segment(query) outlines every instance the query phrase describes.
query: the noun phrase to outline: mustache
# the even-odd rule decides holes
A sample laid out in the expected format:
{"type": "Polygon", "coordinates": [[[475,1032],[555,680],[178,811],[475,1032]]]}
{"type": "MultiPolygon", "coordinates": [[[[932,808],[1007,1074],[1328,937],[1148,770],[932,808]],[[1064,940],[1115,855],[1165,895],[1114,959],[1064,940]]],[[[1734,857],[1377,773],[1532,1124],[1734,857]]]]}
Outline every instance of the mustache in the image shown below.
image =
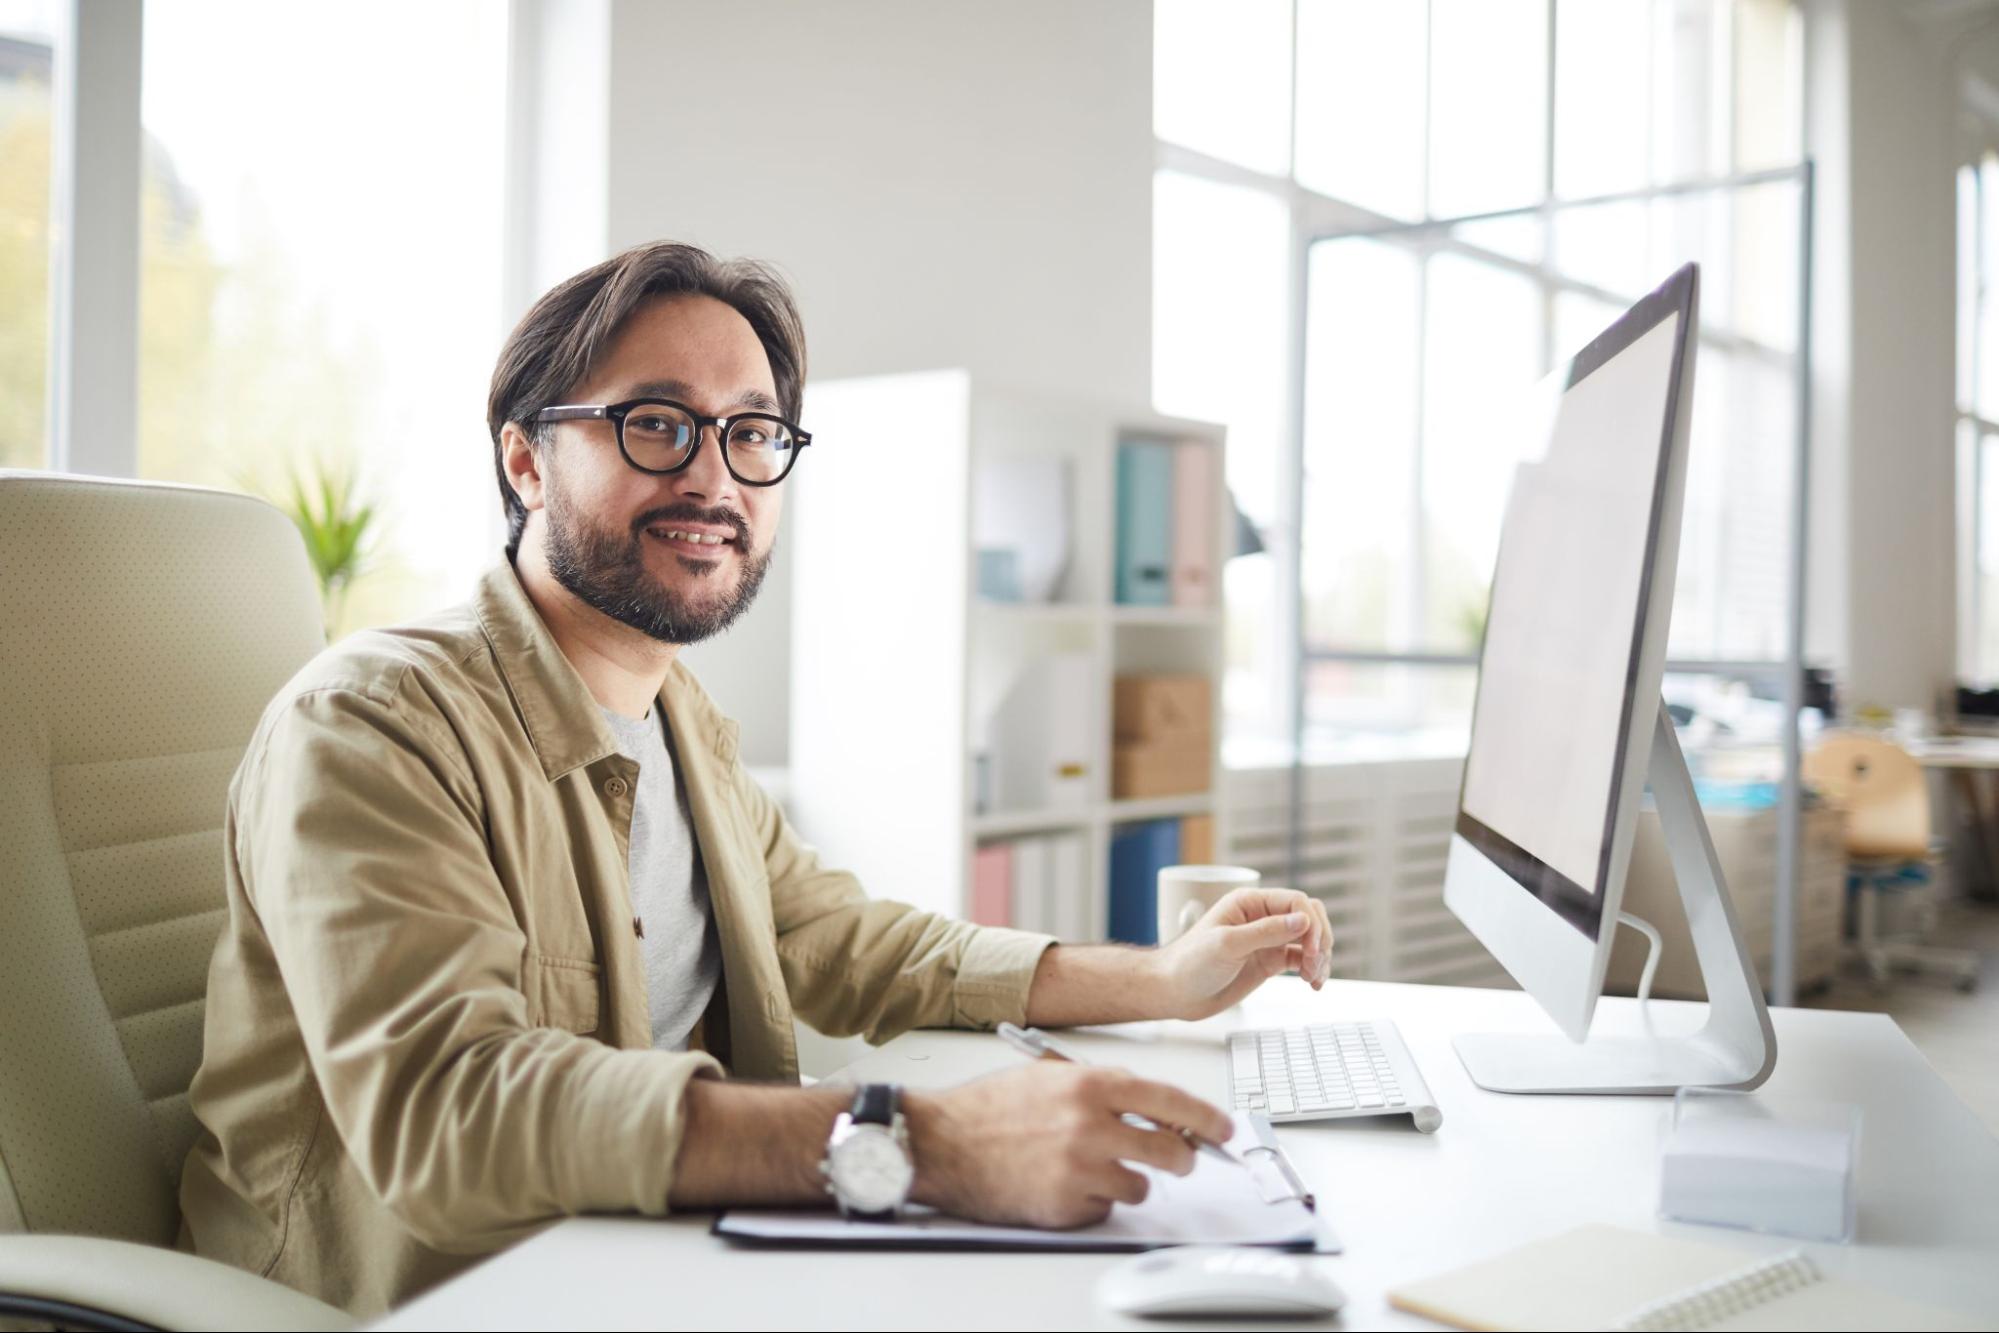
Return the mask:
{"type": "Polygon", "coordinates": [[[648,528],[670,521],[678,521],[728,527],[733,530],[739,549],[747,550],[750,546],[750,529],[746,520],[733,511],[725,508],[704,508],[690,504],[677,504],[652,509],[642,514],[633,522],[632,533],[635,540],[648,528]]]}

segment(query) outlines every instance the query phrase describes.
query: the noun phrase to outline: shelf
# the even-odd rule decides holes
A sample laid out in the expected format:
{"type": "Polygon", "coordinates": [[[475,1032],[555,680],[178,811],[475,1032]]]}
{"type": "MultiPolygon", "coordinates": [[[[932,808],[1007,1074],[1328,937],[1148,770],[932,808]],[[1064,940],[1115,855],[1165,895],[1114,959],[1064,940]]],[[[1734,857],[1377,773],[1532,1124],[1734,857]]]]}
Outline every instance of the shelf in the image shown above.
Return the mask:
{"type": "Polygon", "coordinates": [[[1108,609],[1113,624],[1157,626],[1181,626],[1190,628],[1211,629],[1220,623],[1220,611],[1213,607],[1149,606],[1114,605],[1108,609]]]}
{"type": "Polygon", "coordinates": [[[1016,603],[974,598],[973,605],[976,614],[999,620],[1064,623],[1091,621],[1098,615],[1098,609],[1094,604],[1058,602],[1036,603],[1022,602],[1016,603]]]}
{"type": "Polygon", "coordinates": [[[1093,810],[1087,807],[1073,808],[991,812],[973,815],[970,822],[970,829],[975,838],[1001,837],[1029,833],[1087,828],[1092,823],[1093,810]]]}
{"type": "MultiPolygon", "coordinates": [[[[876,896],[961,915],[970,907],[979,845],[1046,835],[1083,844],[1088,918],[1099,932],[1108,919],[1110,834],[1116,821],[1213,814],[1217,847],[1227,846],[1225,802],[1208,794],[1116,802],[1107,798],[1113,767],[1116,678],[1121,675],[1202,675],[1212,680],[1210,732],[1218,732],[1225,653],[1219,562],[1213,571],[1214,605],[1117,604],[1118,447],[1140,436],[1182,450],[1200,441],[1192,473],[1175,472],[1173,524],[1192,523],[1196,498],[1215,539],[1200,546],[1219,560],[1235,529],[1225,490],[1227,439],[1220,425],[1160,417],[1146,405],[1005,390],[959,369],[815,381],[813,415],[823,435],[852,443],[850,464],[815,481],[813,503],[794,528],[793,642],[818,661],[792,676],[791,807],[824,859],[853,871],[876,896]],[[978,598],[979,497],[985,463],[1029,459],[1064,459],[1064,504],[1069,550],[1051,601],[1001,601],[978,598]],[[927,555],[897,573],[899,604],[918,612],[885,618],[864,654],[844,651],[853,638],[850,589],[879,580],[880,550],[834,516],[880,503],[878,481],[920,453],[951,461],[923,487],[924,503],[907,506],[909,544],[927,555]],[[1005,704],[1026,670],[1057,656],[1076,660],[1062,668],[1063,698],[1045,702],[1070,734],[1038,735],[1005,704]],[[1083,765],[1091,781],[1069,793],[999,778],[1007,740],[1083,765]],[[973,812],[977,750],[989,752],[989,791],[1012,799],[973,812]],[[1198,476],[1209,496],[1181,495],[1178,480],[1198,476]],[[1024,736],[994,734],[1003,711],[1024,736]],[[882,744],[883,717],[895,719],[895,744],[882,744]],[[879,813],[890,806],[900,817],[885,827],[879,813]]],[[[1066,846],[1019,849],[1024,857],[1076,854],[1066,846]]]]}
{"type": "Polygon", "coordinates": [[[1129,799],[1110,802],[1104,809],[1108,818],[1114,822],[1122,822],[1212,813],[1215,803],[1212,790],[1198,793],[1154,798],[1129,799]]]}
{"type": "Polygon", "coordinates": [[[976,840],[1037,832],[1085,829],[1095,823],[1118,823],[1213,813],[1215,802],[1213,792],[1095,803],[1089,807],[993,812],[972,815],[968,829],[976,840]]]}

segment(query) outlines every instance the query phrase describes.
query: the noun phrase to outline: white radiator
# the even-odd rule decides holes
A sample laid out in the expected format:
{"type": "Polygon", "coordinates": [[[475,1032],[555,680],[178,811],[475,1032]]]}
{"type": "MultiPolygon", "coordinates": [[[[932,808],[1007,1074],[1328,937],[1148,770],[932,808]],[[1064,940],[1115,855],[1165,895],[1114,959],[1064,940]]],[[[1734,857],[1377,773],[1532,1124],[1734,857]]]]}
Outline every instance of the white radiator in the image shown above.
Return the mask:
{"type": "MultiPolygon", "coordinates": [[[[1442,904],[1442,885],[1462,763],[1456,759],[1427,759],[1319,767],[1306,769],[1300,873],[1296,886],[1324,901],[1335,932],[1333,975],[1368,979],[1491,986],[1512,986],[1505,972],[1442,904]]],[[[1290,884],[1291,769],[1230,770],[1227,776],[1226,862],[1258,868],[1267,884],[1290,884]]]]}

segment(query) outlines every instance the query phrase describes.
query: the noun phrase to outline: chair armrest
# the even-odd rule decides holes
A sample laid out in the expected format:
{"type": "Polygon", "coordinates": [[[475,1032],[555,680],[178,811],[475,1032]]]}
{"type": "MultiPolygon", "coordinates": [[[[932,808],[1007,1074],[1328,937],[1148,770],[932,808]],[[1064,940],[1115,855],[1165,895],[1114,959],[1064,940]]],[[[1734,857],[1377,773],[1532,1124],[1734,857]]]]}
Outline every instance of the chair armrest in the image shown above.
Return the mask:
{"type": "Polygon", "coordinates": [[[351,1330],[358,1321],[337,1308],[278,1283],[215,1261],[175,1250],[123,1241],[72,1235],[0,1234],[0,1308],[13,1299],[74,1311],[66,1319],[99,1315],[102,1327],[149,1326],[162,1329],[351,1330]]]}

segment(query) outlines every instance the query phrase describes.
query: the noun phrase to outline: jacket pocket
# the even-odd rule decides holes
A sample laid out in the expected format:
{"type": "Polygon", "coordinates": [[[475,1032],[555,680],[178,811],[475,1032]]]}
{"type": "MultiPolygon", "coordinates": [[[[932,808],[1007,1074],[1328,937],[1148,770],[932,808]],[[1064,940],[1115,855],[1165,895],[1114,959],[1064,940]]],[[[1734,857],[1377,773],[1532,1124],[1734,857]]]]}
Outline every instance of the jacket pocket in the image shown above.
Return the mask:
{"type": "Polygon", "coordinates": [[[531,996],[535,1007],[530,1019],[538,1026],[555,1028],[579,1034],[596,1032],[600,1023],[601,989],[601,968],[597,961],[554,957],[538,954],[533,956],[533,978],[531,996]]]}

